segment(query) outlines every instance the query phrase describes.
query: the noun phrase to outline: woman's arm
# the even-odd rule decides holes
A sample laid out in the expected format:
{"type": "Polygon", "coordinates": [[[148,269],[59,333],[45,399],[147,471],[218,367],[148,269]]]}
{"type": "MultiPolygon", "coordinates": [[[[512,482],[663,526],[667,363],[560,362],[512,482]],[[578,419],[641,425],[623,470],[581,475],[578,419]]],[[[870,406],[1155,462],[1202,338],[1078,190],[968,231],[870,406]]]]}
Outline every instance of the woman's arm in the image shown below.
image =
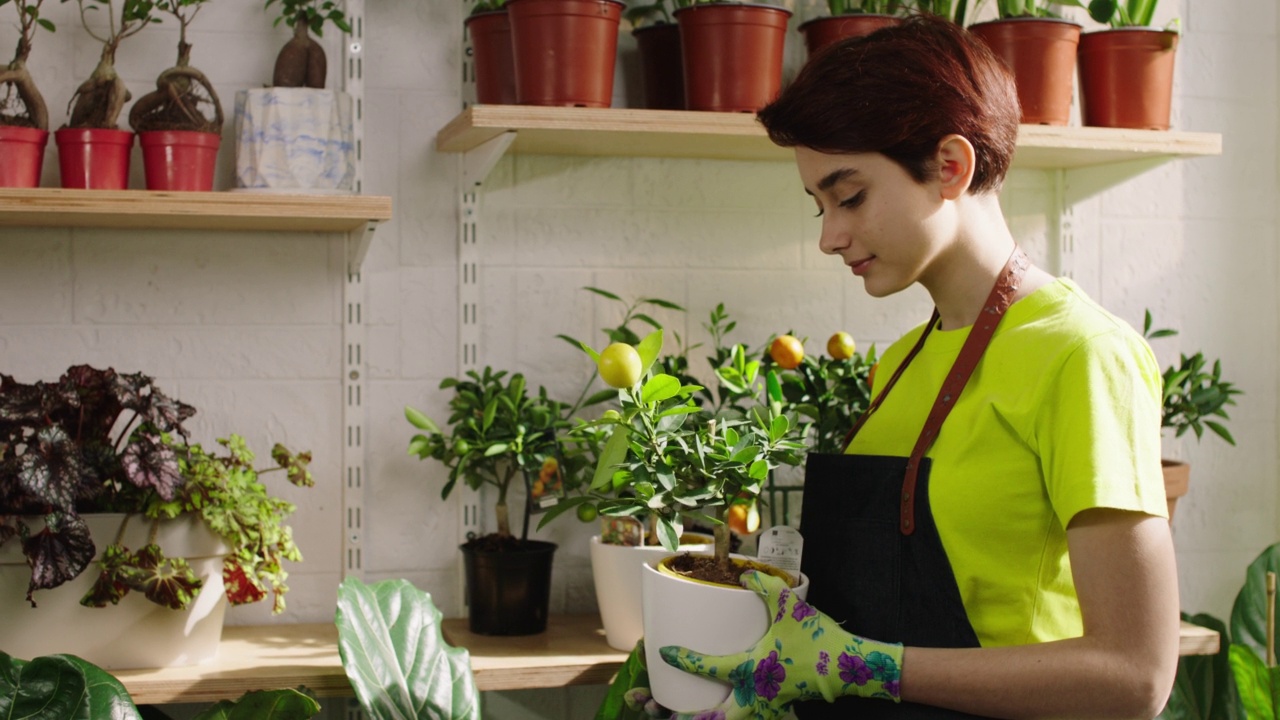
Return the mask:
{"type": "Polygon", "coordinates": [[[901,688],[902,699],[997,718],[1152,718],[1162,710],[1172,686],[1178,660],[1179,606],[1174,552],[1167,520],[1142,513],[1093,508],[1077,514],[1067,529],[1071,569],[1082,611],[1084,631],[1083,637],[1032,645],[998,648],[952,649],[906,648],[903,658],[901,688]]]}

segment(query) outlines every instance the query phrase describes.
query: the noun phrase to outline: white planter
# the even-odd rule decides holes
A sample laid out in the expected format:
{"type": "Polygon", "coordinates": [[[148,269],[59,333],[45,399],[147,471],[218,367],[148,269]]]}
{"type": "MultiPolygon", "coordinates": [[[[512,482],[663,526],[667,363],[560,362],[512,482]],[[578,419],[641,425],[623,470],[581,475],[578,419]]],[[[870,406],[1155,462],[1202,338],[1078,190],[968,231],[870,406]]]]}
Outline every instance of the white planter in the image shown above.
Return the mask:
{"type": "MultiPolygon", "coordinates": [[[[660,647],[673,645],[682,646],[706,654],[724,655],[749,650],[769,628],[769,610],[759,596],[750,590],[707,585],[659,573],[655,568],[662,558],[657,558],[642,567],[643,612],[646,659],[653,697],[662,705],[677,712],[694,712],[714,707],[727,698],[731,690],[729,684],[691,674],[667,665],[659,655],[660,647]]],[[[799,584],[793,591],[803,598],[807,597],[808,577],[801,575],[799,584]]]]}
{"type": "MultiPolygon", "coordinates": [[[[194,572],[205,584],[188,610],[176,611],[156,605],[139,592],[129,592],[118,605],[91,609],[78,604],[100,574],[93,563],[79,577],[55,589],[38,591],[33,595],[38,607],[34,608],[24,599],[31,574],[16,537],[0,547],[0,650],[22,660],[55,653],[72,653],[109,670],[190,665],[213,659],[217,652],[227,603],[222,582],[222,563],[228,548],[194,515],[162,523],[156,542],[169,557],[187,557],[194,572]]],[[[120,514],[84,515],[99,553],[114,540],[124,516],[120,514]]],[[[131,517],[123,544],[136,551],[146,545],[150,522],[142,516],[131,517]]],[[[42,526],[35,518],[24,518],[34,531],[42,526]]]]}
{"type": "Polygon", "coordinates": [[[236,162],[236,187],[248,191],[310,193],[353,193],[356,168],[352,97],[340,91],[308,88],[259,88],[237,92],[235,112],[236,162]]]}
{"type": "MultiPolygon", "coordinates": [[[[618,650],[631,651],[643,635],[643,620],[641,604],[641,577],[643,565],[668,557],[671,553],[660,546],[637,547],[601,543],[601,536],[595,535],[590,540],[590,557],[598,605],[609,646],[618,650]]],[[[712,551],[713,543],[680,545],[679,550],[704,553],[712,551]]]]}

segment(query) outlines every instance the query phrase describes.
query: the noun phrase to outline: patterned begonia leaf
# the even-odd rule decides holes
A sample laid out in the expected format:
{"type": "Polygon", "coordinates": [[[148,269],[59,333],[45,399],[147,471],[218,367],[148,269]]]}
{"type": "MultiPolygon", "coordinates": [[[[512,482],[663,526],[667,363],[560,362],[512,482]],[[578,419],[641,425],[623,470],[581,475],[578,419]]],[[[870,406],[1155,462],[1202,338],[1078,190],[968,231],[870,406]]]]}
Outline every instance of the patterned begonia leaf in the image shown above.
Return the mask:
{"type": "Polygon", "coordinates": [[[36,590],[54,588],[78,576],[94,558],[96,551],[87,526],[83,520],[77,516],[64,513],[49,513],[45,518],[46,527],[38,532],[23,539],[23,550],[32,568],[32,574],[27,593],[27,600],[36,606],[31,594],[36,590]]]}
{"type": "Polygon", "coordinates": [[[89,592],[80,600],[82,606],[100,608],[117,604],[131,590],[125,579],[123,571],[125,565],[133,561],[133,556],[124,546],[114,544],[106,547],[98,564],[100,572],[89,592]]]}
{"type": "Polygon", "coordinates": [[[55,426],[43,428],[31,439],[19,465],[18,482],[23,490],[44,503],[66,511],[73,511],[77,488],[89,470],[82,462],[73,442],[64,430],[55,426]]]}
{"type": "Polygon", "coordinates": [[[142,592],[154,603],[177,610],[186,609],[204,583],[194,573],[184,558],[166,558],[160,547],[151,543],[134,554],[133,562],[122,569],[122,577],[129,587],[142,592]]]}
{"type": "Polygon", "coordinates": [[[165,501],[173,500],[184,481],[178,462],[177,456],[172,447],[163,444],[158,436],[140,435],[126,449],[121,458],[121,462],[127,479],[137,487],[154,489],[165,501]]]}

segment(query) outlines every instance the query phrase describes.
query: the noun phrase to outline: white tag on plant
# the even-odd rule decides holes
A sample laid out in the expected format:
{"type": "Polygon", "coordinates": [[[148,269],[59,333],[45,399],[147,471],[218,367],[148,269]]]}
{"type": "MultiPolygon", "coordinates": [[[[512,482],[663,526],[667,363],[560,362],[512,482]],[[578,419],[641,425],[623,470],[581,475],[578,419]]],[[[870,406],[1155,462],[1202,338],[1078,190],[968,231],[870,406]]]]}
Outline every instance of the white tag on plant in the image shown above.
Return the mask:
{"type": "Polygon", "coordinates": [[[777,526],[765,530],[758,539],[758,550],[757,557],[761,561],[786,571],[798,577],[800,570],[803,545],[803,539],[801,535],[796,529],[786,526],[777,526]]]}

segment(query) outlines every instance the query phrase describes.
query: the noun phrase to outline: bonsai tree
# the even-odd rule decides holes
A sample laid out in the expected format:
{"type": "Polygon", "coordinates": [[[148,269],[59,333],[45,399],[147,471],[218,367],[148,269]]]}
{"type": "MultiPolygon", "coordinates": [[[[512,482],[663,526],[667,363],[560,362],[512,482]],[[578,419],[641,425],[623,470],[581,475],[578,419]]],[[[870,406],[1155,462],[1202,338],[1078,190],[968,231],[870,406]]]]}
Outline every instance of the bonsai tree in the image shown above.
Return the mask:
{"type": "Polygon", "coordinates": [[[311,33],[321,37],[325,22],[329,21],[345,33],[352,30],[336,0],[266,0],[266,10],[279,1],[279,14],[273,25],[277,26],[283,22],[294,29],[294,37],[287,42],[278,55],[273,75],[273,85],[277,87],[307,87],[321,89],[325,87],[327,61],[323,48],[311,37],[311,33]]]}
{"type": "Polygon", "coordinates": [[[48,131],[48,113],[46,104],[29,71],[26,64],[31,52],[37,27],[42,27],[52,32],[55,28],[52,22],[41,17],[40,10],[44,0],[0,0],[0,8],[11,3],[19,16],[19,37],[13,60],[6,66],[0,69],[0,87],[4,88],[4,95],[0,99],[0,125],[32,128],[48,131]]]}
{"type": "MultiPolygon", "coordinates": [[[[0,542],[19,541],[33,571],[26,596],[35,606],[34,592],[54,588],[80,575],[99,553],[83,516],[102,512],[144,514],[151,522],[151,542],[134,552],[120,544],[125,524],[102,552],[99,578],[81,604],[98,607],[116,603],[131,590],[143,591],[153,602],[177,609],[188,607],[201,585],[184,558],[169,557],[153,542],[160,520],[195,511],[233,550],[224,562],[223,574],[231,603],[261,600],[268,589],[276,591],[275,612],[283,610],[284,574],[280,560],[301,560],[289,529],[281,523],[294,507],[268,496],[251,464],[253,457],[238,436],[222,442],[230,456],[217,458],[188,443],[184,423],[196,410],[164,394],[149,377],[82,365],[70,368],[57,382],[25,384],[0,374],[0,542]]],[[[294,455],[278,444],[271,455],[295,484],[311,484],[308,453],[294,455]]]]}
{"type": "Polygon", "coordinates": [[[116,0],[75,0],[79,8],[83,26],[88,34],[103,44],[100,60],[89,78],[78,87],[71,99],[69,128],[116,129],[123,106],[132,96],[114,67],[116,53],[122,41],[136,34],[150,24],[160,22],[155,16],[156,0],[119,0],[118,16],[116,0]],[[88,23],[89,11],[105,9],[109,22],[106,34],[100,34],[88,23]]]}
{"type": "Polygon", "coordinates": [[[190,65],[192,45],[187,42],[187,29],[207,0],[158,0],[156,9],[173,16],[179,22],[180,32],[176,65],[162,72],[156,81],[157,89],[141,97],[134,103],[129,116],[130,125],[137,132],[161,130],[177,130],[220,133],[224,120],[223,109],[214,87],[203,73],[190,65]],[[206,104],[211,109],[212,117],[202,108],[206,104]]]}
{"type": "MultiPolygon", "coordinates": [[[[411,407],[404,408],[407,420],[422,432],[412,437],[408,452],[422,459],[435,459],[450,469],[449,478],[442,491],[441,498],[446,500],[460,479],[475,491],[487,484],[497,489],[496,507],[497,529],[493,542],[506,544],[512,541],[507,497],[512,481],[523,472],[538,476],[546,462],[556,460],[558,446],[557,433],[569,425],[564,418],[565,404],[549,398],[545,389],[540,387],[536,396],[529,396],[524,376],[485,367],[482,372],[468,371],[464,379],[445,378],[439,388],[455,390],[450,403],[449,434],[423,413],[411,407]]],[[[528,517],[526,513],[521,540],[527,539],[528,517]]]]}
{"type": "MultiPolygon", "coordinates": [[[[1199,441],[1206,427],[1230,444],[1235,445],[1233,437],[1222,423],[1211,418],[1229,419],[1224,406],[1236,404],[1232,396],[1242,393],[1233,384],[1222,380],[1220,360],[1213,360],[1212,371],[1207,368],[1208,362],[1200,351],[1190,356],[1181,353],[1178,365],[1171,365],[1163,371],[1163,389],[1162,427],[1175,428],[1175,437],[1181,437],[1190,429],[1199,441]]],[[[1152,317],[1149,310],[1145,313],[1143,335],[1148,340],[1176,335],[1177,331],[1170,329],[1152,330],[1152,317]]]]}

